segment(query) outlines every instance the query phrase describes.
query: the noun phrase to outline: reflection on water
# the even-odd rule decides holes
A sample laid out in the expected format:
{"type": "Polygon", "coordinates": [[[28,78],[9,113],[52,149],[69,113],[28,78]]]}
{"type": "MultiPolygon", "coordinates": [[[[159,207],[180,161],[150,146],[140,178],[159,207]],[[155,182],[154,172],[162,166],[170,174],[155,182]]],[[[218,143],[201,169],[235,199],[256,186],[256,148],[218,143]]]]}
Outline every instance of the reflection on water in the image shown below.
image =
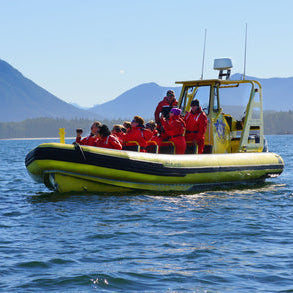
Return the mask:
{"type": "Polygon", "coordinates": [[[136,201],[135,197],[139,197],[138,202],[142,202],[142,196],[144,196],[143,202],[148,201],[155,201],[159,200],[163,202],[174,203],[188,205],[192,203],[196,205],[210,205],[213,198],[222,198],[234,196],[252,196],[256,194],[269,193],[275,193],[286,192],[287,185],[282,183],[266,182],[261,183],[257,183],[253,185],[239,184],[231,186],[226,186],[226,188],[221,188],[219,187],[196,191],[195,190],[182,192],[183,191],[161,192],[152,192],[150,195],[149,191],[143,191],[139,192],[137,191],[121,193],[113,192],[115,193],[89,193],[73,192],[67,193],[49,192],[38,192],[27,197],[27,200],[32,203],[51,202],[66,201],[68,198],[84,196],[89,197],[101,197],[107,200],[114,198],[125,201],[136,201]]]}

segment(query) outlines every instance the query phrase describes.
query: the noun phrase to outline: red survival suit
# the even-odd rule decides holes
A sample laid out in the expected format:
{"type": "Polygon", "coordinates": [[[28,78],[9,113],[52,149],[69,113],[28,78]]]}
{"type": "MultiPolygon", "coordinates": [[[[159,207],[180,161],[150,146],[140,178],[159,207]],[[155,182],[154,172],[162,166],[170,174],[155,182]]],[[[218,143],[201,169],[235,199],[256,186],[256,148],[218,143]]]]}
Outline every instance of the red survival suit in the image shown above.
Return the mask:
{"type": "Polygon", "coordinates": [[[122,132],[113,132],[112,130],[111,135],[112,135],[116,137],[119,141],[122,145],[123,144],[123,140],[124,140],[125,133],[121,131],[122,132]]]}
{"type": "Polygon", "coordinates": [[[203,153],[204,145],[205,134],[207,126],[207,117],[205,113],[206,112],[203,112],[201,107],[199,107],[194,113],[191,111],[187,113],[186,114],[184,118],[186,125],[185,141],[193,141],[195,140],[198,146],[198,154],[202,154],[203,153]]]}
{"type": "Polygon", "coordinates": [[[185,127],[185,123],[183,119],[179,116],[178,115],[169,118],[169,120],[162,119],[162,125],[165,131],[166,135],[168,135],[168,140],[173,142],[175,144],[176,150],[176,154],[184,154],[185,152],[186,146],[186,142],[184,137],[185,127]]]}
{"type": "Polygon", "coordinates": [[[138,125],[140,126],[132,127],[130,128],[128,132],[124,135],[123,140],[124,144],[125,143],[128,141],[137,141],[140,146],[140,152],[146,152],[146,147],[147,145],[145,135],[145,130],[143,125],[138,125]]]}
{"type": "Polygon", "coordinates": [[[166,106],[176,107],[178,103],[178,102],[174,97],[173,99],[169,97],[166,96],[157,106],[154,114],[156,123],[160,123],[160,114],[162,110],[163,107],[166,106]]]}
{"type": "Polygon", "coordinates": [[[147,141],[151,141],[153,136],[157,134],[159,132],[156,130],[152,131],[151,129],[145,129],[144,132],[144,137],[146,140],[147,141]]]}
{"type": "Polygon", "coordinates": [[[88,136],[83,138],[80,137],[76,138],[76,143],[80,144],[81,145],[85,145],[94,146],[96,145],[96,141],[98,140],[97,136],[91,135],[88,136]]]}
{"type": "Polygon", "coordinates": [[[109,134],[111,135],[104,137],[100,137],[96,142],[95,146],[105,148],[116,149],[121,150],[122,148],[122,146],[118,139],[118,138],[113,135],[109,134]]]}

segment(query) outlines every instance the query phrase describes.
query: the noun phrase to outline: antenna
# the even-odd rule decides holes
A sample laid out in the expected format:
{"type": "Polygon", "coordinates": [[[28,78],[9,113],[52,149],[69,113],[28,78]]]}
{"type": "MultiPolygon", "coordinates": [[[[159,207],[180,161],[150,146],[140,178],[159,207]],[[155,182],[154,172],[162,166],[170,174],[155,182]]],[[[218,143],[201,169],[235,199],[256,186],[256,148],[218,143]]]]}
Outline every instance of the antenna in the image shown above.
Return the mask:
{"type": "Polygon", "coordinates": [[[244,70],[242,79],[245,80],[246,68],[246,59],[247,43],[247,24],[246,22],[245,37],[245,45],[244,60],[244,70]]]}
{"type": "Polygon", "coordinates": [[[200,78],[202,81],[203,77],[204,65],[205,53],[206,41],[207,29],[205,29],[204,45],[203,52],[202,66],[202,69],[201,78],[200,78]]]}

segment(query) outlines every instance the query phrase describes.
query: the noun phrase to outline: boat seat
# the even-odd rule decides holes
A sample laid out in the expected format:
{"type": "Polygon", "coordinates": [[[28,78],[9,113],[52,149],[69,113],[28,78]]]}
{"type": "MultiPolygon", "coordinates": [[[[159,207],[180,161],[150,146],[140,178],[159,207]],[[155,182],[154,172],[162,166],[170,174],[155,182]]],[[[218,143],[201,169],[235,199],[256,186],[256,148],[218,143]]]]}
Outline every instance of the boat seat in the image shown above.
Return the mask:
{"type": "Polygon", "coordinates": [[[159,152],[161,154],[175,154],[176,152],[176,148],[174,142],[170,141],[162,141],[160,145],[159,152]]]}
{"type": "Polygon", "coordinates": [[[206,154],[211,154],[212,152],[212,145],[205,145],[204,148],[203,153],[206,154]]]}
{"type": "Polygon", "coordinates": [[[240,131],[238,130],[243,130],[243,121],[236,121],[236,130],[237,130],[240,131]]]}
{"type": "Polygon", "coordinates": [[[136,141],[129,141],[125,142],[122,148],[122,150],[134,151],[139,152],[140,152],[140,146],[138,142],[136,141]]]}
{"type": "Polygon", "coordinates": [[[192,141],[186,141],[186,147],[185,154],[197,154],[198,152],[198,148],[197,144],[192,141]]]}
{"type": "Polygon", "coordinates": [[[151,153],[158,153],[158,146],[157,142],[153,141],[147,141],[146,152],[151,153]]]}

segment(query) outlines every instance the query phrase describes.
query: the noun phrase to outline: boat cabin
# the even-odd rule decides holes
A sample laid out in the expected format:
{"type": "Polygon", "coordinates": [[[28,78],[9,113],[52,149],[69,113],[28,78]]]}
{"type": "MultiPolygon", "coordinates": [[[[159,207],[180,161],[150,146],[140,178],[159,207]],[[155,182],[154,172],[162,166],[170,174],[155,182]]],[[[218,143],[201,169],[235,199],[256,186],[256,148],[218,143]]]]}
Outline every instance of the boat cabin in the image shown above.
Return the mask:
{"type": "Polygon", "coordinates": [[[208,122],[205,138],[205,146],[204,153],[228,153],[251,152],[262,152],[264,148],[263,121],[262,96],[262,90],[261,85],[258,81],[252,80],[246,80],[239,75],[234,75],[235,80],[230,79],[232,64],[231,59],[225,58],[223,59],[216,59],[214,63],[214,69],[219,71],[218,79],[182,81],[177,81],[176,84],[182,84],[182,88],[178,103],[183,115],[191,109],[190,105],[192,100],[197,99],[200,101],[200,105],[207,116],[208,122]]]}

